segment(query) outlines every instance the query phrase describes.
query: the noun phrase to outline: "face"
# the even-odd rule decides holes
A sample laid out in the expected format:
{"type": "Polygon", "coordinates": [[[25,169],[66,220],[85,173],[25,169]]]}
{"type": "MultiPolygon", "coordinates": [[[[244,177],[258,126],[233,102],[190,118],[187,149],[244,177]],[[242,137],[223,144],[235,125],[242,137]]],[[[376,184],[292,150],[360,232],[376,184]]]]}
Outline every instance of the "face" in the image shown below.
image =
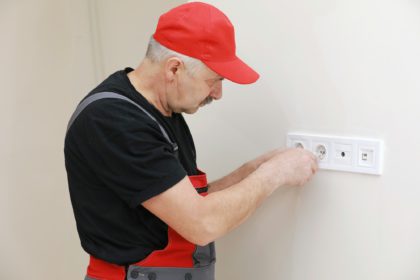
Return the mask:
{"type": "Polygon", "coordinates": [[[222,96],[222,85],[223,77],[206,67],[204,67],[193,76],[185,71],[185,69],[180,68],[175,78],[176,80],[176,91],[170,96],[168,96],[168,101],[169,105],[174,112],[184,112],[189,114],[193,114],[200,108],[210,103],[214,100],[219,100],[222,96]]]}

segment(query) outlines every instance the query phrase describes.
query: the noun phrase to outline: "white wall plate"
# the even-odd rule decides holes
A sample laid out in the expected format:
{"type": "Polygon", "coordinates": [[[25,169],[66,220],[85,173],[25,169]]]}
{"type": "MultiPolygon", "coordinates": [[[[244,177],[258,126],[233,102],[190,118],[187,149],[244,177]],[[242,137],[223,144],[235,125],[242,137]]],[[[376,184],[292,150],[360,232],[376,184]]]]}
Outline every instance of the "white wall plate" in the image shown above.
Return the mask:
{"type": "Polygon", "coordinates": [[[322,169],[343,171],[378,175],[382,175],[383,155],[384,144],[382,140],[361,138],[311,134],[305,133],[294,132],[287,134],[287,147],[302,147],[316,154],[319,159],[319,167],[322,169]]]}

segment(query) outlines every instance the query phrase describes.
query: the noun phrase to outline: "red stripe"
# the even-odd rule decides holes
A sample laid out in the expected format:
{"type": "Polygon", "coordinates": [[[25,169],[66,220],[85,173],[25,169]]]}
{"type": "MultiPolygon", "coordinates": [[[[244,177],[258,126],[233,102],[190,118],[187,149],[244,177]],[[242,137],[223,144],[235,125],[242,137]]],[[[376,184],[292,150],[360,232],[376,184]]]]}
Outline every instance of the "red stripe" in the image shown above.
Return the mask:
{"type": "Polygon", "coordinates": [[[125,267],[109,263],[105,261],[96,258],[92,256],[90,256],[90,261],[89,265],[87,269],[87,275],[92,278],[96,279],[107,280],[124,280],[125,278],[125,267]]]}
{"type": "Polygon", "coordinates": [[[207,177],[205,173],[198,169],[199,173],[198,175],[189,176],[189,178],[191,182],[195,188],[202,188],[207,186],[207,177]]]}
{"type": "Polygon", "coordinates": [[[145,259],[135,264],[135,265],[139,266],[148,267],[178,267],[191,268],[194,266],[192,257],[195,250],[195,245],[191,243],[186,240],[171,228],[168,226],[168,243],[167,247],[162,250],[157,250],[152,253],[145,259]]]}

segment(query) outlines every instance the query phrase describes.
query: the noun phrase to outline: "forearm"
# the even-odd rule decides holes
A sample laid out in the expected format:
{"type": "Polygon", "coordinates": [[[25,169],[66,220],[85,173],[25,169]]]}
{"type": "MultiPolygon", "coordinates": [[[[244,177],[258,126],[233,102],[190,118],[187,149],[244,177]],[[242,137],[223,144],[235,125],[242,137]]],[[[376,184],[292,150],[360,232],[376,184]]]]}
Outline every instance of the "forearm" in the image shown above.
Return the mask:
{"type": "Polygon", "coordinates": [[[276,154],[279,150],[274,150],[262,155],[255,159],[244,164],[240,167],[231,173],[225,176],[220,179],[214,181],[209,184],[209,191],[210,193],[218,191],[223,190],[238,183],[248,176],[257,169],[260,165],[268,160],[276,154]]]}
{"type": "Polygon", "coordinates": [[[206,196],[201,196],[196,192],[187,176],[175,185],[162,193],[143,202],[143,206],[190,242],[200,245],[205,245],[224,235],[239,225],[250,216],[265,199],[279,186],[301,186],[309,180],[317,170],[317,161],[315,155],[302,149],[289,149],[272,156],[268,161],[261,157],[258,161],[262,162],[256,170],[238,182],[233,184],[228,188],[211,193],[206,196]]]}
{"type": "Polygon", "coordinates": [[[279,185],[284,184],[278,178],[274,181],[271,176],[267,176],[262,169],[258,169],[240,182],[233,185],[220,191],[211,193],[204,198],[200,207],[203,219],[203,226],[206,230],[203,236],[205,239],[204,243],[210,242],[226,234],[246,220],[258,207],[279,185]]]}

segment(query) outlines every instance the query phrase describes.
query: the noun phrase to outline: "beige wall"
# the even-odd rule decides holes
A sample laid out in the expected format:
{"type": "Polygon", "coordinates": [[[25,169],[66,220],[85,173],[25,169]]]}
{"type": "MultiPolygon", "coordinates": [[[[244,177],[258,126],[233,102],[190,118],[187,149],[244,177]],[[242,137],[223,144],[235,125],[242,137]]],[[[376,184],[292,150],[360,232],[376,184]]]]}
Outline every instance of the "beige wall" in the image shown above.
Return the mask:
{"type": "MultiPolygon", "coordinates": [[[[343,1],[282,1],[267,0],[259,1],[211,1],[227,13],[237,28],[238,53],[263,75],[256,85],[240,86],[226,82],[224,99],[205,108],[198,114],[188,118],[196,141],[199,164],[214,178],[220,176],[247,160],[268,149],[285,145],[285,132],[296,129],[323,133],[384,138],[386,144],[385,169],[382,177],[322,171],[310,185],[300,189],[285,188],[275,193],[247,223],[218,242],[218,279],[354,280],[420,280],[420,218],[418,163],[420,135],[418,131],[420,83],[418,77],[420,61],[420,23],[419,6],[416,1],[343,1]]],[[[99,81],[112,72],[125,66],[136,66],[145,52],[145,42],[152,32],[159,14],[183,1],[126,1],[2,0],[0,4],[0,80],[2,85],[0,119],[1,136],[0,141],[0,186],[2,193],[0,197],[0,279],[82,279],[87,259],[80,247],[69,199],[63,161],[63,141],[67,120],[78,100],[99,81]]]]}
{"type": "Polygon", "coordinates": [[[165,12],[171,8],[186,2],[186,0],[175,0],[167,1],[161,0],[157,1],[149,0],[126,0],[122,1],[108,0],[96,0],[91,1],[96,17],[95,25],[97,29],[95,51],[98,61],[98,66],[97,71],[100,75],[107,76],[117,70],[127,66],[136,67],[144,56],[149,38],[154,32],[158,19],[159,15],[165,12]]]}
{"type": "Polygon", "coordinates": [[[26,278],[39,280],[58,279],[82,279],[87,265],[87,257],[80,247],[69,198],[63,158],[63,143],[67,120],[78,101],[100,80],[112,72],[128,65],[136,66],[144,53],[147,41],[159,14],[182,1],[117,1],[51,0],[32,0],[10,1],[1,0],[0,5],[0,32],[2,36],[0,48],[0,68],[1,94],[0,127],[2,131],[0,141],[0,186],[2,194],[0,198],[0,279],[14,280],[26,278]]]}
{"type": "Polygon", "coordinates": [[[1,103],[0,117],[2,136],[0,140],[1,161],[0,176],[1,180],[0,213],[1,226],[0,235],[0,278],[13,280],[25,278],[42,279],[80,279],[85,260],[84,255],[80,253],[72,211],[70,207],[65,174],[63,166],[63,142],[66,121],[74,104],[84,91],[88,90],[94,82],[94,73],[88,12],[86,1],[66,1],[44,0],[42,1],[2,1],[0,9],[0,31],[2,35],[0,51],[1,103]]]}
{"type": "Polygon", "coordinates": [[[261,80],[255,85],[241,86],[226,82],[224,86],[224,97],[188,120],[197,145],[199,163],[213,179],[261,152],[277,146],[285,146],[286,132],[295,130],[325,134],[382,138],[386,144],[384,172],[380,177],[322,170],[310,184],[300,189],[284,189],[274,194],[246,224],[218,242],[218,279],[353,280],[420,280],[420,180],[419,176],[420,136],[419,124],[420,116],[420,1],[335,0],[302,1],[272,0],[251,1],[237,0],[208,0],[225,11],[236,25],[238,53],[261,73],[261,80]]]}

